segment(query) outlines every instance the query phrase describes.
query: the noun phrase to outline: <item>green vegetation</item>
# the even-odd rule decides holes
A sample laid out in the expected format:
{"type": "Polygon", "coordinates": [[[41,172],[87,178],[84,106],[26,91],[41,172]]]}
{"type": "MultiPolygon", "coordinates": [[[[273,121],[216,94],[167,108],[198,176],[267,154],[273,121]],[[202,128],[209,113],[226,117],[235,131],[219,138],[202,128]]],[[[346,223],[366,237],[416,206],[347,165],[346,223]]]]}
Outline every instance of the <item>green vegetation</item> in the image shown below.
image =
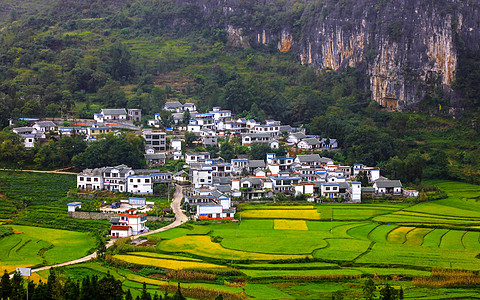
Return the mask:
{"type": "MultiPolygon", "coordinates": [[[[269,293],[287,298],[298,297],[299,290],[305,288],[313,298],[334,293],[343,288],[350,297],[359,297],[360,289],[355,288],[356,278],[374,276],[387,281],[392,278],[406,278],[389,284],[404,288],[406,297],[423,298],[429,293],[428,289],[412,285],[409,280],[413,278],[428,276],[435,268],[479,271],[477,255],[480,248],[478,225],[467,225],[462,218],[457,217],[461,209],[471,207],[467,217],[478,221],[480,212],[475,205],[467,205],[480,195],[480,188],[470,184],[442,181],[432,182],[442,186],[449,198],[416,204],[394,203],[375,203],[358,205],[342,204],[289,205],[255,204],[242,205],[242,219],[241,223],[220,223],[186,224],[179,228],[154,235],[161,237],[156,246],[158,253],[130,253],[115,257],[127,263],[142,265],[138,258],[144,257],[159,261],[169,258],[173,268],[181,268],[186,263],[198,264],[197,272],[208,272],[208,267],[202,268],[201,264],[235,267],[237,274],[224,275],[227,281],[233,280],[231,276],[239,276],[246,279],[245,290],[248,296],[263,297],[269,293]],[[442,223],[433,228],[428,217],[437,219],[441,205],[445,206],[441,217],[450,222],[442,227],[442,223]],[[333,210],[333,220],[311,220],[311,210],[320,215],[333,210]],[[424,218],[425,222],[413,224],[408,220],[397,219],[401,212],[405,216],[424,218]],[[313,286],[305,285],[304,281],[316,281],[315,285],[326,286],[322,290],[313,286]],[[447,203],[452,207],[453,214],[449,217],[447,203]],[[379,224],[376,220],[381,217],[385,223],[379,224]],[[343,287],[350,282],[349,288],[343,287]]],[[[464,290],[438,291],[445,299],[454,295],[475,295],[479,292],[469,287],[464,290]]]]}
{"type": "Polygon", "coordinates": [[[94,237],[87,233],[42,228],[27,226],[12,225],[15,234],[6,236],[0,239],[0,270],[7,269],[9,272],[14,270],[17,266],[29,267],[59,263],[83,257],[94,250],[96,245],[94,237]]]}
{"type": "MultiPolygon", "coordinates": [[[[480,183],[479,130],[475,96],[477,72],[471,71],[478,63],[478,55],[461,53],[458,78],[455,84],[467,109],[459,118],[453,119],[448,115],[448,101],[433,81],[424,83],[431,86],[418,110],[428,113],[391,113],[380,110],[378,104],[371,102],[368,79],[359,71],[348,67],[344,72],[319,71],[300,65],[292,52],[279,52],[274,44],[259,45],[252,42],[247,49],[233,47],[227,37],[221,11],[213,10],[208,18],[196,4],[180,5],[169,0],[147,1],[124,1],[107,4],[102,2],[49,3],[39,0],[23,5],[5,5],[5,10],[11,12],[2,22],[0,53],[2,64],[0,68],[0,127],[5,127],[9,118],[71,116],[77,118],[90,118],[103,107],[126,107],[143,109],[145,120],[160,112],[166,100],[193,101],[202,113],[214,106],[221,106],[241,116],[263,120],[273,118],[292,125],[305,125],[307,132],[337,139],[343,151],[329,154],[338,161],[382,166],[385,175],[410,184],[419,184],[423,178],[451,178],[480,183]]],[[[318,5],[286,2],[278,0],[263,6],[247,1],[237,4],[242,8],[228,16],[228,22],[237,28],[266,28],[273,34],[282,32],[282,24],[288,24],[297,40],[307,16],[315,12],[324,16],[340,7],[348,7],[343,0],[336,9],[332,3],[318,5]]],[[[97,147],[85,152],[71,141],[38,145],[31,151],[24,151],[17,139],[0,137],[0,165],[11,167],[29,166],[46,169],[71,166],[73,155],[80,155],[72,164],[80,168],[96,160],[90,154],[97,147]],[[66,151],[58,159],[48,159],[60,149],[66,151]]],[[[229,158],[246,150],[223,143],[222,149],[209,150],[229,158]]],[[[250,156],[264,158],[265,147],[258,144],[250,156]]],[[[170,126],[171,114],[162,111],[161,126],[170,126]]],[[[397,37],[399,31],[389,24],[388,29],[391,36],[397,37]]],[[[130,146],[120,147],[129,154],[130,146]]],[[[143,163],[126,158],[124,162],[143,163]]]]}

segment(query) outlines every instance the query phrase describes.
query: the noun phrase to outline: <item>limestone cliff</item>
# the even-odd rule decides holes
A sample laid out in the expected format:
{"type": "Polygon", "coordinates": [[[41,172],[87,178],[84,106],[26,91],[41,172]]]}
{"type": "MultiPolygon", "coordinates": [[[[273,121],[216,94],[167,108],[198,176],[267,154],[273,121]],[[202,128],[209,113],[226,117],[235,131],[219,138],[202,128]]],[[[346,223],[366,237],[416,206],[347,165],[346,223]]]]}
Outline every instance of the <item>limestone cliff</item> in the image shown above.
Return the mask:
{"type": "Polygon", "coordinates": [[[281,51],[294,51],[301,63],[336,70],[350,66],[359,68],[368,74],[373,98],[383,106],[395,109],[414,107],[423,96],[427,82],[438,81],[447,93],[451,91],[450,86],[455,79],[455,74],[459,53],[464,50],[473,51],[480,51],[480,17],[478,0],[327,0],[323,1],[311,0],[296,1],[292,0],[177,0],[181,3],[198,4],[213,23],[221,16],[232,43],[245,48],[255,43],[268,44],[272,43],[281,51]]]}

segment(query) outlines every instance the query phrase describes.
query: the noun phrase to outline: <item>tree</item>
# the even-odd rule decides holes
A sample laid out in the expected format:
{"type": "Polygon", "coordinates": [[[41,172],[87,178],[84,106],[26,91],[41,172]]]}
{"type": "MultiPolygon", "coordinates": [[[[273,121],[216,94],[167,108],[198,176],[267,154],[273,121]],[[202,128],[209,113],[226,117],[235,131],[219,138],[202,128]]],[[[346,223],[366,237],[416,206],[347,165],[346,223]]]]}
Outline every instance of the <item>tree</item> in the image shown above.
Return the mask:
{"type": "Polygon", "coordinates": [[[95,168],[99,166],[113,166],[121,164],[127,165],[133,168],[143,168],[145,164],[143,156],[144,143],[142,137],[132,137],[128,134],[123,134],[119,136],[115,136],[112,132],[105,135],[105,138],[91,143],[84,152],[76,155],[72,159],[72,164],[79,170],[87,168],[95,168]]]}
{"type": "Polygon", "coordinates": [[[4,270],[4,274],[2,276],[0,284],[1,288],[0,292],[0,296],[2,300],[6,300],[10,297],[12,292],[12,288],[10,280],[9,275],[6,270],[4,270]]]}
{"type": "Polygon", "coordinates": [[[110,80],[102,87],[98,90],[97,95],[99,101],[108,107],[125,107],[127,103],[127,99],[126,98],[125,93],[121,87],[120,83],[117,81],[110,80]]]}
{"type": "Polygon", "coordinates": [[[146,284],[144,281],[141,294],[140,299],[143,300],[151,300],[151,296],[148,292],[146,288],[146,284]]]}
{"type": "Polygon", "coordinates": [[[227,161],[229,161],[235,157],[233,146],[227,141],[221,144],[220,152],[220,156],[227,161]]]}
{"type": "Polygon", "coordinates": [[[114,80],[125,81],[134,76],[134,70],[133,65],[131,61],[132,57],[128,49],[125,44],[118,42],[110,47],[107,52],[107,57],[108,57],[106,62],[107,66],[107,72],[111,75],[114,80]]]}
{"type": "Polygon", "coordinates": [[[182,122],[183,124],[188,125],[190,121],[191,115],[189,111],[190,110],[186,110],[183,115],[182,122]]]}
{"type": "Polygon", "coordinates": [[[133,300],[133,298],[131,294],[130,290],[129,288],[125,294],[125,300],[133,300]]]}
{"type": "Polygon", "coordinates": [[[163,110],[159,112],[160,121],[160,125],[164,127],[165,128],[170,127],[173,123],[174,121],[172,113],[169,111],[163,110]]]}
{"type": "Polygon", "coordinates": [[[368,176],[366,172],[367,171],[360,171],[358,175],[357,176],[356,180],[360,182],[361,182],[361,186],[365,186],[364,187],[369,185],[369,181],[368,176]]]}
{"type": "Polygon", "coordinates": [[[193,133],[189,132],[185,132],[185,144],[187,147],[191,147],[193,146],[193,142],[197,140],[197,136],[193,133]]]}
{"type": "Polygon", "coordinates": [[[363,291],[363,295],[366,300],[373,300],[374,298],[374,292],[376,289],[375,285],[372,279],[370,278],[364,282],[363,291]]]}
{"type": "Polygon", "coordinates": [[[178,283],[178,287],[173,299],[176,300],[186,300],[186,298],[182,295],[181,291],[180,282],[178,283]]]}

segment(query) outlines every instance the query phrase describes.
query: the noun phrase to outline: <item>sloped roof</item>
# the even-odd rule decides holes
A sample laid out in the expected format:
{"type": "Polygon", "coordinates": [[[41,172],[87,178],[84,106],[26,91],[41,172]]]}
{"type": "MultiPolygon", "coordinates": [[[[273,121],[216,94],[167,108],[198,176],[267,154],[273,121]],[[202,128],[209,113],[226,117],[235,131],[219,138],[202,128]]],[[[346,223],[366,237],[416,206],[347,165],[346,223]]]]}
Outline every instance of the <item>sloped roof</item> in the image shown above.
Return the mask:
{"type": "Polygon", "coordinates": [[[317,145],[321,143],[315,138],[305,138],[300,141],[303,142],[307,144],[308,145],[317,145]]]}
{"type": "Polygon", "coordinates": [[[150,160],[155,159],[166,159],[166,155],[163,153],[159,153],[161,154],[145,154],[145,158],[150,160]]]}
{"type": "Polygon", "coordinates": [[[295,132],[297,133],[292,133],[289,135],[298,139],[303,139],[307,137],[304,133],[300,132],[295,132]]]}
{"type": "Polygon", "coordinates": [[[309,155],[298,155],[297,157],[300,162],[313,162],[317,161],[320,162],[320,155],[318,154],[311,154],[309,155]]]}
{"type": "Polygon", "coordinates": [[[261,185],[262,183],[261,179],[257,178],[247,177],[248,178],[243,178],[241,179],[241,183],[245,182],[249,182],[253,185],[261,185]]]}
{"type": "Polygon", "coordinates": [[[402,187],[401,181],[399,180],[377,180],[375,183],[378,189],[379,188],[387,188],[402,187]]]}
{"type": "Polygon", "coordinates": [[[247,137],[245,136],[260,138],[264,137],[266,138],[270,138],[270,134],[268,133],[245,133],[247,134],[242,134],[242,137],[247,137]]]}
{"type": "Polygon", "coordinates": [[[116,225],[112,225],[110,229],[111,230],[126,231],[127,231],[131,228],[128,226],[116,225]]]}
{"type": "Polygon", "coordinates": [[[248,165],[249,168],[265,168],[265,161],[263,160],[249,160],[248,165]]]}
{"type": "Polygon", "coordinates": [[[40,122],[35,122],[34,126],[35,125],[36,125],[40,127],[56,127],[56,124],[51,121],[38,121],[40,122]]]}
{"type": "Polygon", "coordinates": [[[127,114],[126,110],[123,108],[121,109],[102,109],[102,114],[105,115],[114,115],[127,114]]]}
{"type": "Polygon", "coordinates": [[[172,101],[174,102],[166,102],[165,104],[165,108],[176,108],[183,107],[183,106],[180,102],[176,101],[172,101]]]}

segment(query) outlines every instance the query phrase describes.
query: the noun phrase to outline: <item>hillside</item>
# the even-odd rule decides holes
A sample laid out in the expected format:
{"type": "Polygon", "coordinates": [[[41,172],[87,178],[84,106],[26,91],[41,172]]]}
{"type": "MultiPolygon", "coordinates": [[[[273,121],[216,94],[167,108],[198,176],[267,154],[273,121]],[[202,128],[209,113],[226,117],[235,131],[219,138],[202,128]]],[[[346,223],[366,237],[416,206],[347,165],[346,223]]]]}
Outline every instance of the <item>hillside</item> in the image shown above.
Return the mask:
{"type": "Polygon", "coordinates": [[[423,5],[417,1],[407,7],[404,1],[335,1],[315,2],[267,1],[260,4],[256,1],[124,1],[2,1],[6,16],[0,35],[0,126],[7,126],[9,118],[74,116],[80,118],[89,118],[102,107],[141,108],[147,118],[160,111],[167,100],[194,101],[201,112],[218,105],[241,115],[259,119],[274,118],[286,124],[306,126],[308,132],[338,139],[343,151],[334,158],[348,163],[357,162],[381,166],[388,175],[408,172],[411,164],[420,166],[420,178],[450,178],[480,182],[478,99],[480,57],[469,52],[478,49],[476,14],[479,8],[470,2],[438,1],[423,5]],[[408,106],[417,112],[388,113],[372,99],[381,101],[386,94],[393,108],[408,106]],[[451,53],[434,54],[428,47],[451,53]],[[459,27],[455,35],[451,29],[456,23],[459,27]],[[447,55],[452,62],[444,69],[447,55]]]}

